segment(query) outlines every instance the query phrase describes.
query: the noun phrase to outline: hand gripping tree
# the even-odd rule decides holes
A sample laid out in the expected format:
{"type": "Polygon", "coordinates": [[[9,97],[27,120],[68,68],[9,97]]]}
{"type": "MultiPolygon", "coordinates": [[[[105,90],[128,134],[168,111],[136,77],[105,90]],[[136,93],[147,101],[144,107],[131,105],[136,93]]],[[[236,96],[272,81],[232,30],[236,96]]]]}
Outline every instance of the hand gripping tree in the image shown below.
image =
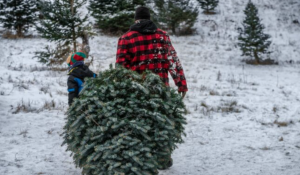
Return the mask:
{"type": "Polygon", "coordinates": [[[160,160],[169,157],[172,152],[176,147],[176,143],[183,143],[182,134],[184,134],[184,124],[187,122],[183,116],[184,110],[184,106],[181,96],[174,90],[164,85],[158,75],[148,72],[140,74],[119,66],[118,68],[100,72],[98,78],[87,79],[85,86],[80,95],[69,108],[66,124],[64,128],[64,144],[67,144],[67,150],[71,151],[76,165],[83,169],[82,173],[86,175],[102,174],[109,175],[154,175],[158,174],[157,169],[162,166],[160,160]]]}
{"type": "Polygon", "coordinates": [[[219,0],[197,0],[200,4],[201,8],[203,9],[205,14],[214,14],[214,9],[218,6],[219,0]]]}
{"type": "Polygon", "coordinates": [[[25,32],[27,32],[30,26],[33,26],[36,20],[37,14],[37,1],[35,0],[0,0],[0,22],[3,23],[3,27],[8,29],[12,29],[16,31],[17,38],[18,37],[23,37],[25,32]]]}
{"type": "Polygon", "coordinates": [[[250,57],[255,59],[255,64],[260,64],[262,60],[262,56],[265,54],[269,54],[270,53],[268,49],[271,43],[271,41],[269,41],[270,35],[264,34],[263,32],[264,26],[260,23],[261,21],[258,16],[258,11],[255,5],[250,1],[249,1],[244,12],[246,16],[245,20],[243,22],[243,29],[239,28],[239,35],[238,40],[239,40],[238,44],[242,52],[242,56],[250,56],[250,57]]]}

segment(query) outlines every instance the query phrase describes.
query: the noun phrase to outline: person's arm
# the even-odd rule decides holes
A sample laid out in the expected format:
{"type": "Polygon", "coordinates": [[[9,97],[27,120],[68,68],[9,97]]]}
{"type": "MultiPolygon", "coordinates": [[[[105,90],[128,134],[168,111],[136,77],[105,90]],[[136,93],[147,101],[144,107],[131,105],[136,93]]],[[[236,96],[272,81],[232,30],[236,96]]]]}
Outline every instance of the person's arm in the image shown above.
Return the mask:
{"type": "Polygon", "coordinates": [[[77,98],[78,96],[78,87],[77,82],[73,79],[75,78],[69,77],[68,80],[67,84],[68,88],[68,93],[69,91],[68,98],[68,103],[70,107],[73,102],[74,98],[77,98]]]}
{"type": "Polygon", "coordinates": [[[130,67],[130,56],[128,48],[129,41],[122,37],[121,37],[118,42],[118,45],[116,57],[116,64],[119,64],[124,66],[124,67],[129,69],[130,67]]]}
{"type": "MultiPolygon", "coordinates": [[[[176,86],[178,87],[178,91],[180,92],[184,92],[188,91],[186,80],[182,66],[175,50],[174,47],[173,47],[170,39],[168,35],[167,37],[168,51],[168,59],[170,64],[169,68],[169,72],[171,75],[174,81],[176,86]]],[[[183,97],[184,97],[185,93],[182,93],[183,97]]]]}
{"type": "Polygon", "coordinates": [[[92,71],[89,69],[88,70],[88,77],[91,77],[96,78],[97,76],[97,74],[96,74],[92,71]]]}

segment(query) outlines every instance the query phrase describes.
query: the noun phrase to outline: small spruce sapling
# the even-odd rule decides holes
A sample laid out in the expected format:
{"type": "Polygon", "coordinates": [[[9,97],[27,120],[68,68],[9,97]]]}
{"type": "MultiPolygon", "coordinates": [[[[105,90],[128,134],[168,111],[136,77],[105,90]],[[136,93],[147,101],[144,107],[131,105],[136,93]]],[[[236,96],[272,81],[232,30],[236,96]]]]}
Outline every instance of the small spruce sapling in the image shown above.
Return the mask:
{"type": "Polygon", "coordinates": [[[129,28],[134,22],[134,18],[135,10],[138,6],[142,6],[146,5],[146,0],[108,0],[90,0],[89,10],[91,11],[91,15],[95,18],[96,22],[96,26],[102,30],[102,32],[112,34],[117,34],[126,32],[129,28]]]}
{"type": "Polygon", "coordinates": [[[41,13],[41,21],[40,25],[37,25],[37,29],[41,36],[51,42],[55,42],[57,48],[53,49],[46,48],[46,51],[36,52],[36,56],[38,57],[41,62],[48,64],[55,62],[56,58],[55,54],[59,53],[59,54],[64,56],[57,59],[64,59],[72,52],[74,53],[80,49],[80,45],[77,41],[78,38],[80,38],[84,41],[82,43],[86,42],[87,35],[93,35],[88,19],[88,14],[84,15],[80,13],[80,8],[82,8],[86,2],[86,0],[55,0],[51,2],[42,0],[39,4],[39,9],[41,13]],[[64,54],[60,54],[61,50],[66,52],[64,54]]]}
{"type": "Polygon", "coordinates": [[[212,14],[216,13],[214,11],[217,6],[218,6],[219,0],[197,0],[200,4],[201,8],[203,9],[205,14],[212,14]]]}
{"type": "Polygon", "coordinates": [[[265,55],[269,55],[270,53],[268,49],[271,43],[270,39],[270,35],[264,33],[263,31],[265,27],[261,24],[261,21],[258,15],[258,10],[254,4],[250,1],[249,1],[244,12],[246,16],[246,17],[243,22],[243,29],[239,28],[238,46],[239,46],[242,52],[242,56],[249,56],[252,58],[254,58],[255,64],[260,64],[263,60],[263,56],[265,55]]]}
{"type": "Polygon", "coordinates": [[[32,27],[35,23],[38,9],[37,8],[37,2],[39,1],[33,0],[0,0],[0,23],[3,23],[3,27],[9,30],[13,30],[16,31],[16,36],[19,37],[24,37],[24,33],[26,33],[30,27],[32,27]]]}
{"type": "Polygon", "coordinates": [[[154,21],[157,21],[158,26],[163,29],[169,31],[173,34],[178,35],[189,35],[194,33],[195,29],[193,28],[198,16],[198,9],[192,6],[190,0],[181,1],[175,0],[154,0],[155,8],[157,12],[158,13],[154,15],[154,21]]]}

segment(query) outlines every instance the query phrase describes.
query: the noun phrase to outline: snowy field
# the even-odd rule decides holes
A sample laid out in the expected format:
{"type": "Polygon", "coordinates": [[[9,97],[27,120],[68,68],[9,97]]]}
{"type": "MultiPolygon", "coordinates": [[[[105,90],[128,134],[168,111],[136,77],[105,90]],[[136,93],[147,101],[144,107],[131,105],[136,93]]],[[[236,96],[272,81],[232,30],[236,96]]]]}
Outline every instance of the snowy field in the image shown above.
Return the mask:
{"type": "MultiPolygon", "coordinates": [[[[243,10],[248,0],[224,0],[220,2],[218,10],[219,14],[212,16],[199,15],[197,26],[197,35],[185,37],[170,37],[184,67],[189,89],[188,93],[184,101],[188,110],[185,143],[180,145],[173,155],[174,164],[169,170],[161,171],[161,175],[300,175],[300,24],[292,21],[300,20],[300,0],[252,0],[257,6],[267,33],[272,35],[271,58],[279,62],[279,65],[269,66],[257,66],[247,65],[242,62],[241,53],[236,45],[237,41],[237,27],[241,26],[244,15],[243,10]]],[[[69,152],[65,152],[66,147],[61,147],[65,113],[67,106],[67,71],[54,71],[33,59],[34,52],[42,49],[47,45],[47,41],[39,38],[12,40],[0,38],[0,175],[81,175],[81,170],[75,166],[69,152]]],[[[108,69],[110,63],[114,63],[118,37],[96,36],[91,41],[91,54],[95,59],[90,68],[96,72],[108,69]]]]}

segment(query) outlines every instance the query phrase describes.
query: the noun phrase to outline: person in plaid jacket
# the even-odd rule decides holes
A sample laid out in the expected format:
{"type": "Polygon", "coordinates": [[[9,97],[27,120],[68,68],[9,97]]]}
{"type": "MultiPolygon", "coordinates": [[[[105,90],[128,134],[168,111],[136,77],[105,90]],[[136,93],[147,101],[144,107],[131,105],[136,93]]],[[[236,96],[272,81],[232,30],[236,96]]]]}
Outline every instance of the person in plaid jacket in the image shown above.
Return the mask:
{"type": "Polygon", "coordinates": [[[182,66],[178,58],[175,50],[171,43],[169,35],[164,31],[158,28],[150,19],[150,12],[148,8],[144,7],[137,7],[135,14],[135,23],[131,26],[129,31],[119,38],[117,51],[116,58],[116,63],[124,66],[124,67],[132,70],[141,73],[147,69],[159,75],[164,83],[169,87],[169,83],[168,72],[169,72],[178,88],[178,92],[182,94],[183,99],[188,90],[186,80],[182,66]]]}

